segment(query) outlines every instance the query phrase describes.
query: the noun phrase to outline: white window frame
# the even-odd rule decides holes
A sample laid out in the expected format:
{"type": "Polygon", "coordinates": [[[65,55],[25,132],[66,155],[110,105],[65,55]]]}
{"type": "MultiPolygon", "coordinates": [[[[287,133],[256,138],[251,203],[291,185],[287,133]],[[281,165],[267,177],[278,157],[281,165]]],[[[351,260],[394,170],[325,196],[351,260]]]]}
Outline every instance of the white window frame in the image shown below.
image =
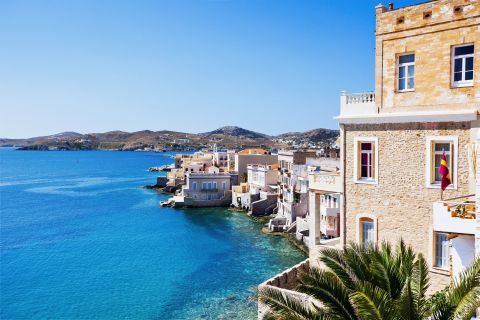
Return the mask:
{"type": "Polygon", "coordinates": [[[433,260],[433,267],[439,269],[448,270],[450,266],[450,260],[449,262],[450,254],[450,241],[448,238],[448,233],[442,232],[434,232],[433,241],[434,245],[433,260]],[[445,258],[442,258],[442,260],[445,259],[446,261],[445,265],[441,265],[437,264],[437,236],[441,234],[446,236],[446,245],[447,249],[446,256],[445,258]]]}
{"type": "Polygon", "coordinates": [[[353,173],[354,172],[353,178],[355,183],[362,184],[373,184],[378,185],[378,175],[379,177],[378,164],[379,159],[378,156],[379,150],[378,137],[354,137],[354,159],[353,163],[354,167],[353,173]],[[373,169],[374,177],[369,179],[359,178],[359,172],[358,172],[361,159],[359,156],[359,145],[364,142],[369,143],[374,143],[374,161],[372,169],[373,169]]]}
{"type": "Polygon", "coordinates": [[[474,43],[470,43],[468,44],[464,44],[460,45],[452,46],[451,51],[451,83],[452,87],[463,87],[472,86],[474,85],[475,73],[475,69],[473,69],[473,76],[472,80],[464,80],[465,76],[465,62],[467,58],[471,57],[473,58],[473,62],[475,65],[475,47],[474,43]],[[458,59],[462,59],[462,80],[458,81],[454,81],[454,70],[455,60],[458,59]],[[467,46],[473,46],[474,48],[474,52],[470,54],[455,56],[455,49],[460,47],[464,47],[467,46]]]}
{"type": "Polygon", "coordinates": [[[397,56],[397,61],[396,66],[397,64],[396,85],[396,91],[399,92],[410,92],[415,90],[415,53],[411,52],[412,53],[407,53],[401,54],[397,56]],[[400,79],[400,69],[401,67],[405,67],[405,78],[401,78],[405,80],[405,88],[401,90],[399,89],[400,79]],[[414,57],[414,62],[400,63],[400,57],[404,56],[408,56],[406,55],[413,55],[414,57]],[[408,84],[408,80],[409,78],[413,78],[414,82],[413,88],[407,88],[408,84]],[[413,76],[409,76],[408,69],[409,66],[413,66],[414,72],[413,76]]]}
{"type": "Polygon", "coordinates": [[[432,164],[434,159],[431,157],[434,157],[432,147],[432,143],[453,143],[453,156],[451,153],[451,158],[453,162],[453,168],[449,168],[450,174],[451,183],[446,189],[457,190],[458,154],[458,136],[426,136],[426,155],[425,178],[426,188],[441,189],[441,183],[431,181],[431,176],[433,168],[432,164]]]}

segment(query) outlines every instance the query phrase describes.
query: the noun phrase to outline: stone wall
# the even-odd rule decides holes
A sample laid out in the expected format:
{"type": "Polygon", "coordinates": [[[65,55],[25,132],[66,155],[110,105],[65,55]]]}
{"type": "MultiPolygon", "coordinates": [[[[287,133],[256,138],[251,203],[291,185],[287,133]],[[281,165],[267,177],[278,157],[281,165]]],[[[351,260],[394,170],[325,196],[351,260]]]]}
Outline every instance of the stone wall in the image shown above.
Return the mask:
{"type": "Polygon", "coordinates": [[[480,80],[480,0],[440,0],[388,11],[377,7],[376,38],[376,104],[381,112],[442,110],[474,108],[479,108],[480,90],[478,84],[480,80]],[[478,85],[460,88],[452,87],[451,56],[452,46],[473,43],[475,47],[474,70],[474,82],[478,85]],[[415,53],[415,90],[410,92],[396,92],[397,70],[396,66],[398,54],[415,53]],[[454,11],[457,6],[461,7],[460,11],[454,11]],[[430,12],[430,16],[426,19],[425,14],[430,12]],[[397,22],[403,18],[403,23],[397,22]]]}
{"type": "MultiPolygon", "coordinates": [[[[423,254],[431,265],[433,252],[432,207],[432,202],[440,200],[440,189],[432,189],[426,187],[425,169],[427,156],[426,151],[426,136],[444,135],[459,136],[458,155],[457,190],[445,190],[443,198],[449,198],[468,195],[469,170],[465,145],[470,142],[470,122],[456,123],[452,122],[435,124],[423,123],[361,125],[345,125],[345,192],[346,242],[357,241],[359,233],[357,229],[357,219],[359,214],[367,214],[377,218],[377,235],[379,243],[384,240],[395,244],[401,237],[418,252],[423,254]],[[378,185],[354,183],[354,137],[378,137],[378,185]]],[[[438,270],[439,275],[433,274],[434,282],[440,286],[448,283],[447,273],[438,270]]]]}
{"type": "Polygon", "coordinates": [[[184,202],[180,203],[175,202],[175,206],[178,207],[226,207],[230,205],[232,200],[232,192],[229,190],[225,191],[225,192],[223,197],[219,199],[207,200],[203,200],[190,198],[188,197],[184,197],[184,202]]]}
{"type": "Polygon", "coordinates": [[[277,194],[267,194],[265,198],[261,198],[259,194],[258,196],[259,200],[253,201],[251,204],[251,214],[254,216],[259,216],[268,215],[273,213],[273,208],[272,208],[277,202],[277,198],[278,198],[277,194]]]}
{"type": "MultiPolygon", "coordinates": [[[[299,276],[302,272],[307,272],[309,269],[309,259],[308,259],[288,269],[268,280],[259,285],[258,288],[260,292],[266,288],[273,287],[281,290],[282,294],[286,295],[290,295],[299,299],[308,306],[312,298],[304,294],[292,290],[296,287],[298,282],[299,276]]],[[[258,319],[260,320],[264,319],[265,315],[268,311],[268,307],[264,304],[258,301],[258,319]]]]}

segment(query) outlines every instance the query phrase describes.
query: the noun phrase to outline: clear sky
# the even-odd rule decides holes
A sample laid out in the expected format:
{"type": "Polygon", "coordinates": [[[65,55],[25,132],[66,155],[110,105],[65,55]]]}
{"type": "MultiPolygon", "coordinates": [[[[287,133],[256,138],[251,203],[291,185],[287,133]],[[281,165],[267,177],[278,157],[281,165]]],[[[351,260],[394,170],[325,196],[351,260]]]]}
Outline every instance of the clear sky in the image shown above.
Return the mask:
{"type": "MultiPolygon", "coordinates": [[[[374,90],[374,52],[375,6],[380,0],[153,0],[149,1],[133,0],[41,0],[1,0],[0,5],[0,137],[22,138],[68,131],[87,132],[154,130],[168,129],[195,133],[209,131],[225,125],[234,125],[269,134],[298,131],[321,127],[334,128],[338,126],[333,117],[338,114],[340,90],[358,92],[374,90]]],[[[404,0],[395,2],[395,8],[421,1],[404,0]]]]}

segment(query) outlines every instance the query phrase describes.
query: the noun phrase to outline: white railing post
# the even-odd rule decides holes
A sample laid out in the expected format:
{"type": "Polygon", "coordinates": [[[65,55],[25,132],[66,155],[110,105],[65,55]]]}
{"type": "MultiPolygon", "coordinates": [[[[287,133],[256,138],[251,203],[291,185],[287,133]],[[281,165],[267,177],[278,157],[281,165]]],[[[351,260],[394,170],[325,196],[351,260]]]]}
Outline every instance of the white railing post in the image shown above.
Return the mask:
{"type": "Polygon", "coordinates": [[[346,104],[347,103],[346,99],[347,97],[347,93],[344,89],[342,92],[341,90],[340,100],[340,104],[341,106],[346,104]]]}

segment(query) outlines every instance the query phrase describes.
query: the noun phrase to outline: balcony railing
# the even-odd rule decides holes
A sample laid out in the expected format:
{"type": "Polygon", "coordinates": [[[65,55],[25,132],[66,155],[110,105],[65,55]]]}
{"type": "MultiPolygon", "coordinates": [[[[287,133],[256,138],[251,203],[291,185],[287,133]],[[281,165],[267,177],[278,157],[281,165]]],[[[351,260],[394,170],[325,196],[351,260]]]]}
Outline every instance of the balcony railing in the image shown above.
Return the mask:
{"type": "Polygon", "coordinates": [[[375,103],[375,92],[353,93],[349,93],[342,91],[340,99],[340,117],[345,116],[355,116],[373,114],[377,114],[377,109],[375,103]]]}
{"type": "Polygon", "coordinates": [[[439,231],[463,234],[475,234],[475,229],[477,224],[476,219],[476,208],[474,200],[456,201],[450,200],[452,201],[440,201],[433,203],[433,222],[435,231],[439,231]]]}
{"type": "Polygon", "coordinates": [[[346,104],[355,104],[366,103],[375,102],[375,93],[371,92],[367,92],[365,93],[360,93],[346,94],[346,104]]]}
{"type": "Polygon", "coordinates": [[[340,173],[339,171],[333,172],[319,171],[309,172],[309,188],[315,190],[330,192],[338,193],[342,193],[342,183],[340,173]]]}

